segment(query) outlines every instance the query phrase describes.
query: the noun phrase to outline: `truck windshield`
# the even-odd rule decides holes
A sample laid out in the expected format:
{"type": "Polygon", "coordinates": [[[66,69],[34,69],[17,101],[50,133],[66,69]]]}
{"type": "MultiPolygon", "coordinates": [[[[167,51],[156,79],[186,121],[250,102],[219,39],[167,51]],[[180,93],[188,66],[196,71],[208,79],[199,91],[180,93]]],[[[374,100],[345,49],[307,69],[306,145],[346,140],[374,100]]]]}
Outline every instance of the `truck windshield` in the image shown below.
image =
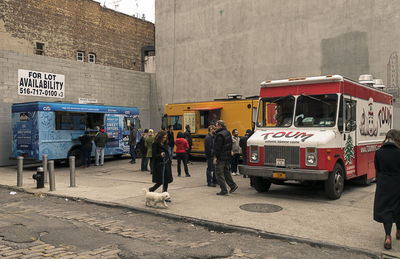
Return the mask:
{"type": "Polygon", "coordinates": [[[306,95],[304,94],[297,97],[296,111],[294,123],[296,127],[333,127],[335,124],[337,107],[338,97],[336,94],[310,95],[306,95]]]}
{"type": "Polygon", "coordinates": [[[291,95],[286,96],[269,98],[264,98],[260,99],[257,120],[257,127],[289,127],[292,125],[294,108],[295,98],[291,95]]]}

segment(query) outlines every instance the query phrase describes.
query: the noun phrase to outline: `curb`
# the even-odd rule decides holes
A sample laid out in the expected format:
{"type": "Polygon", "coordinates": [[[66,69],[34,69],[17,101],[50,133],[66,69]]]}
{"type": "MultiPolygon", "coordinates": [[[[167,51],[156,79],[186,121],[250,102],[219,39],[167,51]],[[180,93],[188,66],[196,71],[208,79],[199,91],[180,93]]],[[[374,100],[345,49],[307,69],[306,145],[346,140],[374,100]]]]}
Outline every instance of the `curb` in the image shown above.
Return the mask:
{"type": "MultiPolygon", "coordinates": [[[[261,230],[248,227],[244,227],[206,220],[191,217],[156,211],[151,209],[147,209],[115,203],[98,201],[85,198],[62,195],[54,194],[45,192],[40,194],[60,198],[67,198],[74,201],[83,201],[89,204],[93,204],[106,207],[114,208],[127,209],[138,212],[162,217],[173,220],[182,222],[182,221],[194,224],[218,232],[230,233],[237,232],[251,235],[266,239],[275,239],[290,242],[295,242],[309,245],[318,248],[327,248],[337,250],[344,250],[368,256],[375,259],[387,258],[383,256],[392,256],[388,258],[396,259],[397,257],[382,253],[369,250],[334,244],[335,243],[323,242],[299,237],[276,233],[261,230]]],[[[0,184],[0,188],[32,194],[38,194],[35,192],[31,192],[19,187],[4,185],[0,184]]]]}

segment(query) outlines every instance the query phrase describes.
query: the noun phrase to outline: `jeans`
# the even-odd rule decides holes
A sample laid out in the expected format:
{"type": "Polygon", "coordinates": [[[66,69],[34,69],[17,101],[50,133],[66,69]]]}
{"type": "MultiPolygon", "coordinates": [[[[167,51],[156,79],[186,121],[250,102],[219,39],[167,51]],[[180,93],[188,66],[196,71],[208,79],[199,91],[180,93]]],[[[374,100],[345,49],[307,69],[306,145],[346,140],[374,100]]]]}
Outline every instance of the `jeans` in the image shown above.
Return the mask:
{"type": "Polygon", "coordinates": [[[83,148],[81,149],[82,153],[82,158],[83,166],[90,166],[91,160],[91,147],[90,149],[88,148],[83,148]]]}
{"type": "Polygon", "coordinates": [[[215,167],[213,163],[213,157],[209,157],[211,158],[207,158],[207,167],[206,171],[207,183],[208,185],[215,184],[216,184],[215,167]]]}
{"type": "Polygon", "coordinates": [[[247,164],[247,152],[243,152],[242,156],[243,158],[242,164],[245,165],[247,164]]]}
{"type": "Polygon", "coordinates": [[[216,177],[218,184],[221,188],[221,192],[227,193],[227,189],[226,184],[232,189],[236,186],[236,184],[233,180],[230,171],[230,161],[217,160],[217,162],[215,168],[216,177]]]}
{"type": "Polygon", "coordinates": [[[173,147],[169,146],[168,146],[168,150],[170,159],[171,162],[173,158],[173,147]]]}
{"type": "Polygon", "coordinates": [[[95,149],[96,153],[95,158],[95,165],[98,166],[99,164],[99,156],[100,158],[100,165],[103,165],[104,163],[104,147],[96,147],[95,149]]]}
{"type": "Polygon", "coordinates": [[[141,158],[141,171],[148,171],[148,165],[147,167],[148,163],[148,158],[144,156],[141,158]]]}
{"type": "Polygon", "coordinates": [[[231,159],[231,169],[232,173],[236,173],[238,168],[239,158],[240,158],[240,154],[234,154],[231,159]]]}
{"type": "Polygon", "coordinates": [[[135,158],[136,160],[135,155],[135,148],[136,146],[134,145],[129,147],[131,148],[130,149],[131,161],[129,162],[134,163],[135,163],[135,158]]]}
{"type": "Polygon", "coordinates": [[[181,175],[181,161],[183,161],[184,168],[186,176],[187,175],[189,175],[188,164],[188,155],[185,153],[178,153],[176,154],[177,158],[177,166],[178,176],[181,175]]]}

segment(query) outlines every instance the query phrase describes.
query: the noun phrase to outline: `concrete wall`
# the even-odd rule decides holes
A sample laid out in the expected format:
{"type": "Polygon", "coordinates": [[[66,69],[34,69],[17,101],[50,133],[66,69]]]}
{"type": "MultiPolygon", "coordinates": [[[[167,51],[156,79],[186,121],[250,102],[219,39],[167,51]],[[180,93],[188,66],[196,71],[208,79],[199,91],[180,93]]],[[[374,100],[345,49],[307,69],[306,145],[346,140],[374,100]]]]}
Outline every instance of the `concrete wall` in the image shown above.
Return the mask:
{"type": "MultiPolygon", "coordinates": [[[[357,80],[360,74],[373,74],[375,78],[382,78],[386,84],[391,73],[397,73],[398,67],[394,71],[387,71],[390,54],[400,51],[400,31],[395,29],[400,22],[400,2],[395,0],[289,0],[285,1],[267,0],[187,0],[156,0],[156,11],[157,87],[160,91],[160,103],[158,108],[163,109],[163,104],[177,102],[207,100],[224,97],[229,93],[238,93],[246,96],[258,95],[260,82],[267,79],[280,79],[292,77],[338,74],[357,80]]],[[[398,82],[394,82],[393,87],[398,87],[398,82]]]]}
{"type": "Polygon", "coordinates": [[[95,64],[83,63],[61,59],[35,55],[28,55],[6,50],[0,50],[0,119],[1,123],[0,132],[0,165],[4,165],[10,163],[8,159],[11,155],[11,104],[19,102],[40,101],[58,101],[78,103],[78,98],[86,98],[97,99],[99,103],[108,105],[131,106],[135,106],[139,108],[143,128],[150,128],[150,104],[151,88],[154,88],[155,78],[154,74],[104,66],[95,64]],[[65,75],[65,99],[39,97],[18,95],[17,78],[18,69],[24,69],[65,75]]]}

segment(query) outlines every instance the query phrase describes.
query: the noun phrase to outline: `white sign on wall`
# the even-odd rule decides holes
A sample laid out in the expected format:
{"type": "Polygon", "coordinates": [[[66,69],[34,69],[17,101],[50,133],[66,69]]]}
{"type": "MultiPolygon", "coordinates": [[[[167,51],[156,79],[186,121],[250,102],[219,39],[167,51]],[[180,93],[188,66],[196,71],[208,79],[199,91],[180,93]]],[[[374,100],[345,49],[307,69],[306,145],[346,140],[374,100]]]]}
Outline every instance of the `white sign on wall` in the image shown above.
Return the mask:
{"type": "Polygon", "coordinates": [[[34,71],[28,70],[18,69],[18,95],[40,96],[42,97],[65,98],[65,75],[51,73],[34,71]]]}

